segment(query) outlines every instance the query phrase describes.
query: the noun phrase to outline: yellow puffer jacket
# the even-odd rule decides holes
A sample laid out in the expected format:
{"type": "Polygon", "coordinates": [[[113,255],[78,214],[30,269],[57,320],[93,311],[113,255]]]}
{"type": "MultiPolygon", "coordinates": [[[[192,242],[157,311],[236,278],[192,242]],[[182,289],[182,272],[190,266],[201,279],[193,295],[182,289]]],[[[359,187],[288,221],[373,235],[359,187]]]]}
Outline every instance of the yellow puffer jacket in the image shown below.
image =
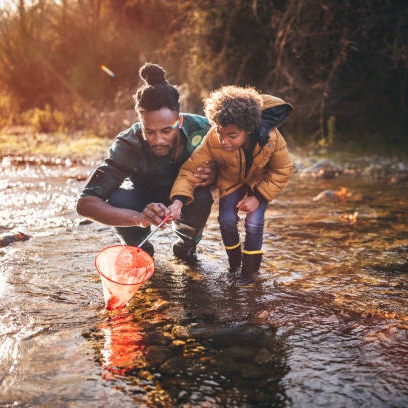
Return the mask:
{"type": "MultiPolygon", "coordinates": [[[[186,204],[192,202],[195,183],[201,181],[194,176],[196,169],[209,159],[217,162],[217,179],[216,184],[219,190],[220,199],[247,184],[253,191],[257,190],[266,200],[271,201],[282,190],[294,168],[289,156],[285,140],[277,129],[273,128],[269,133],[269,139],[263,147],[257,142],[253,151],[253,162],[245,177],[245,155],[242,148],[234,151],[225,151],[220,142],[215,128],[213,127],[208,132],[200,145],[182,166],[171,190],[170,200],[177,196],[184,196],[188,198],[186,204]]],[[[268,95],[263,95],[263,110],[288,104],[281,99],[268,95]]]]}

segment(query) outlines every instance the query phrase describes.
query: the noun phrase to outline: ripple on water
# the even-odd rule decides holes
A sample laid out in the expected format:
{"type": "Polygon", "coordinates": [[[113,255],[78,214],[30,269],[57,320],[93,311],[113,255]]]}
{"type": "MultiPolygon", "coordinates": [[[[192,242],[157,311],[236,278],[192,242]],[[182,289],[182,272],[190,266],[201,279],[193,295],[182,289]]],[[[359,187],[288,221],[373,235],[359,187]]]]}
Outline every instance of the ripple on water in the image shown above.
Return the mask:
{"type": "Polygon", "coordinates": [[[117,241],[110,230],[95,224],[80,225],[74,211],[76,197],[83,183],[75,181],[79,173],[64,167],[26,167],[12,169],[11,165],[2,174],[2,191],[0,211],[1,228],[6,232],[15,227],[28,229],[32,238],[28,241],[14,243],[2,249],[0,272],[0,359],[1,377],[0,398],[3,403],[31,406],[120,406],[179,406],[250,407],[405,406],[408,400],[407,280],[406,267],[408,242],[407,207],[399,186],[387,187],[361,179],[300,180],[293,176],[284,193],[267,209],[265,228],[264,263],[254,288],[239,288],[229,276],[226,256],[220,241],[216,203],[198,250],[198,264],[191,266],[175,260],[169,249],[174,237],[166,231],[158,233],[152,241],[156,248],[156,271],[151,280],[143,286],[123,311],[105,312],[101,283],[92,263],[96,252],[117,241]],[[345,185],[352,194],[345,202],[313,201],[313,197],[327,189],[335,190],[345,185]],[[356,224],[345,224],[343,215],[359,213],[356,224]]]}

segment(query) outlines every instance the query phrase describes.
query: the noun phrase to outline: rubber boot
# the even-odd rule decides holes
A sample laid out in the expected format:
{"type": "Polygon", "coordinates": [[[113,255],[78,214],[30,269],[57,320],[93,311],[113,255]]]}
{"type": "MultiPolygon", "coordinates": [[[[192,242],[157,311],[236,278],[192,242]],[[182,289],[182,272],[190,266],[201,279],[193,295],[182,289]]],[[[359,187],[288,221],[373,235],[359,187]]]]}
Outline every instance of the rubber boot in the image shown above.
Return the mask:
{"type": "Polygon", "coordinates": [[[152,257],[154,256],[154,248],[152,244],[148,241],[147,240],[141,248],[142,249],[152,257]]]}
{"type": "Polygon", "coordinates": [[[233,274],[237,273],[239,269],[241,266],[242,254],[241,247],[240,245],[232,249],[226,249],[227,254],[229,263],[229,271],[233,274]]]}
{"type": "Polygon", "coordinates": [[[173,251],[174,255],[180,259],[191,262],[192,261],[196,260],[196,242],[185,238],[178,238],[176,242],[174,242],[173,247],[173,251]]]}
{"type": "Polygon", "coordinates": [[[250,284],[254,282],[255,276],[259,270],[262,258],[262,253],[247,253],[244,249],[242,260],[242,267],[240,281],[241,284],[250,284]]]}
{"type": "Polygon", "coordinates": [[[173,252],[175,256],[183,260],[190,262],[196,261],[196,247],[201,238],[203,229],[199,229],[189,225],[182,223],[178,221],[173,221],[172,226],[173,230],[178,237],[177,241],[174,242],[173,247],[173,252]]]}

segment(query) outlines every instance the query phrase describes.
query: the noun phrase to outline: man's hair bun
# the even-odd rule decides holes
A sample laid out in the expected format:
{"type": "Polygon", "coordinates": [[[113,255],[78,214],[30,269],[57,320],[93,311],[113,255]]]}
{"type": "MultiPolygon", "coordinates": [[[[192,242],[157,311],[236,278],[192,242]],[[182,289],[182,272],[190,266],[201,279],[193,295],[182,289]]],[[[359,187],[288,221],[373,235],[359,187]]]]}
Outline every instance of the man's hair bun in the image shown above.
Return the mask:
{"type": "Polygon", "coordinates": [[[166,73],[163,68],[156,64],[148,63],[146,63],[140,68],[139,73],[140,76],[148,85],[153,86],[157,84],[166,83],[167,83],[165,76],[166,73]]]}
{"type": "Polygon", "coordinates": [[[179,98],[179,93],[176,87],[170,84],[165,78],[166,72],[160,65],[147,62],[140,68],[139,72],[140,78],[145,82],[138,89],[134,96],[135,104],[135,108],[138,112],[159,110],[165,106],[173,111],[179,112],[180,107],[179,98]]]}

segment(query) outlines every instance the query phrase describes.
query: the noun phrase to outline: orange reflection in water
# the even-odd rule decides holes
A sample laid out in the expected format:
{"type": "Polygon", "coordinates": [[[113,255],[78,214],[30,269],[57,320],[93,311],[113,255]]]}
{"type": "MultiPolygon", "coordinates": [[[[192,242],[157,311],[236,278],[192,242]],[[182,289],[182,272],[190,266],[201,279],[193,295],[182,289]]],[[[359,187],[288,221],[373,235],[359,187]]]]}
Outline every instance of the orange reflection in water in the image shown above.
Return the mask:
{"type": "MultiPolygon", "coordinates": [[[[104,346],[102,351],[103,359],[103,368],[113,374],[117,374],[121,375],[125,374],[133,369],[138,369],[143,368],[146,364],[144,356],[144,352],[146,345],[143,331],[134,320],[132,315],[126,310],[122,310],[115,313],[107,322],[103,322],[99,328],[105,337],[104,346]]],[[[105,379],[109,379],[107,372],[104,376],[105,379]]]]}

